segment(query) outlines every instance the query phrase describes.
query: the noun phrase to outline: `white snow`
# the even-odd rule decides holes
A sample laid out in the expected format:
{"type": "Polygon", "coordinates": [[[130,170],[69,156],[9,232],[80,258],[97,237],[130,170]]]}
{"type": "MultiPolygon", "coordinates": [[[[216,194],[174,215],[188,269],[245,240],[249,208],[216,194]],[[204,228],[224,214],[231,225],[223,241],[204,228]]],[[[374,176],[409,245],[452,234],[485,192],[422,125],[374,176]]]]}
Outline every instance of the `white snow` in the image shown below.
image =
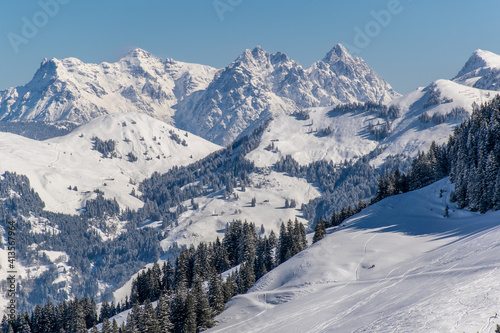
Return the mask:
{"type": "Polygon", "coordinates": [[[500,55],[484,50],[479,49],[474,52],[461,70],[453,80],[459,83],[469,86],[474,86],[479,88],[497,90],[499,89],[498,83],[500,67],[500,55]],[[484,80],[484,78],[491,76],[496,77],[496,80],[484,80]]]}
{"type": "Polygon", "coordinates": [[[169,231],[168,236],[160,243],[165,251],[175,243],[188,246],[192,244],[196,245],[202,242],[214,242],[217,236],[222,239],[227,223],[236,220],[244,220],[255,223],[258,230],[262,224],[268,234],[272,230],[277,232],[282,222],[286,223],[289,219],[293,220],[296,218],[307,226],[308,221],[303,218],[300,211],[301,204],[320,196],[320,192],[313,185],[308,183],[303,179],[293,178],[281,173],[271,172],[265,174],[251,174],[250,177],[252,185],[246,187],[246,191],[241,191],[241,187],[235,188],[234,194],[238,195],[238,200],[233,196],[229,199],[225,199],[221,193],[201,198],[196,198],[195,203],[199,204],[199,209],[194,211],[189,200],[184,203],[188,210],[179,216],[178,226],[169,231]],[[296,208],[284,208],[286,199],[294,199],[297,204],[296,208]],[[256,207],[251,207],[252,198],[256,198],[256,207]]]}
{"type": "Polygon", "coordinates": [[[498,278],[500,263],[498,252],[500,244],[500,212],[490,212],[484,215],[458,209],[447,200],[453,186],[445,179],[420,190],[386,199],[364,210],[347,221],[337,231],[332,231],[322,240],[267,274],[245,295],[236,296],[229,302],[225,311],[217,317],[220,324],[209,332],[493,332],[500,319],[493,316],[500,310],[500,284],[498,278]],[[450,218],[443,217],[446,204],[450,207],[450,218]],[[444,191],[440,198],[440,190],[444,191]]]}
{"type": "Polygon", "coordinates": [[[383,124],[385,120],[367,112],[359,113],[337,113],[329,115],[332,108],[312,108],[303,110],[309,114],[310,119],[300,120],[294,116],[286,115],[276,116],[263,134],[260,146],[246,156],[259,167],[270,167],[283,157],[290,154],[300,165],[307,165],[318,160],[330,160],[337,163],[363,156],[371,152],[378,146],[378,142],[368,132],[368,124],[371,122],[375,124],[379,121],[383,124]],[[332,133],[326,136],[319,135],[319,130],[332,128],[332,133]],[[272,144],[276,147],[270,151],[267,147],[272,144]]]}
{"type": "Polygon", "coordinates": [[[423,123],[417,119],[421,114],[425,112],[431,117],[435,114],[444,115],[450,112],[455,108],[459,107],[464,109],[471,114],[473,104],[479,105],[486,102],[494,97],[498,92],[473,88],[448,80],[438,80],[433,82],[425,88],[420,88],[411,93],[393,101],[391,104],[399,107],[402,112],[402,117],[395,119],[392,125],[392,132],[390,136],[383,140],[380,144],[384,151],[371,163],[376,166],[381,164],[387,156],[401,154],[406,156],[413,157],[420,151],[426,151],[434,140],[439,145],[447,143],[449,137],[453,132],[454,128],[460,124],[464,119],[451,120],[441,124],[427,123],[423,123]],[[442,101],[438,104],[426,108],[425,105],[428,101],[429,95],[432,91],[437,91],[441,93],[440,97],[442,101]]]}
{"type": "Polygon", "coordinates": [[[0,172],[13,171],[28,176],[31,185],[46,204],[46,210],[74,214],[85,205],[85,201],[95,197],[95,190],[103,191],[106,198],[116,198],[121,206],[136,209],[142,206],[142,201],[130,195],[132,189],[137,190],[137,184],[155,171],[164,173],[174,166],[187,165],[219,149],[219,146],[143,114],[132,113],[107,115],[96,119],[76,129],[68,135],[43,141],[36,141],[12,134],[0,132],[0,172]],[[116,158],[102,158],[100,153],[92,149],[93,145],[91,139],[95,136],[103,140],[113,139],[116,143],[116,158]],[[138,158],[137,162],[129,162],[126,155],[132,152],[138,158]],[[177,142],[172,138],[172,134],[178,136],[181,142],[177,142]],[[69,190],[68,186],[77,187],[77,191],[69,190]],[[187,145],[181,144],[184,139],[187,145]]]}
{"type": "Polygon", "coordinates": [[[1,120],[41,120],[49,122],[68,121],[81,124],[102,115],[116,113],[138,112],[145,113],[163,121],[172,122],[172,117],[175,111],[172,107],[180,100],[199,90],[205,89],[214,76],[216,69],[208,66],[178,62],[171,59],[164,61],[141,49],[135,49],[115,63],[87,64],[75,58],[57,59],[44,59],[31,81],[24,86],[13,88],[0,92],[0,103],[3,107],[0,116],[1,120]]]}

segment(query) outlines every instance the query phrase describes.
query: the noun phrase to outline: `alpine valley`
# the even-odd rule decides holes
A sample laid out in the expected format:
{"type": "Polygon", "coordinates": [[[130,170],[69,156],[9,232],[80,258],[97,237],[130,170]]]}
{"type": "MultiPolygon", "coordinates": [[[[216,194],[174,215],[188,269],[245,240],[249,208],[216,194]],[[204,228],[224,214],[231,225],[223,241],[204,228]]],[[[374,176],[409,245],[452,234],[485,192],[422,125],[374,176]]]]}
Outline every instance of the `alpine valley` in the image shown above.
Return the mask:
{"type": "Polygon", "coordinates": [[[281,52],[272,55],[260,47],[245,51],[224,69],[160,58],[137,48],[115,63],[87,64],[75,58],[44,59],[29,83],[0,92],[0,259],[1,313],[8,313],[9,231],[16,230],[17,307],[20,311],[15,320],[3,319],[2,330],[16,332],[197,332],[207,330],[215,332],[495,332],[500,295],[498,247],[500,243],[500,103],[500,55],[477,49],[453,79],[439,79],[402,96],[368,65],[339,44],[307,69],[281,52]]]}

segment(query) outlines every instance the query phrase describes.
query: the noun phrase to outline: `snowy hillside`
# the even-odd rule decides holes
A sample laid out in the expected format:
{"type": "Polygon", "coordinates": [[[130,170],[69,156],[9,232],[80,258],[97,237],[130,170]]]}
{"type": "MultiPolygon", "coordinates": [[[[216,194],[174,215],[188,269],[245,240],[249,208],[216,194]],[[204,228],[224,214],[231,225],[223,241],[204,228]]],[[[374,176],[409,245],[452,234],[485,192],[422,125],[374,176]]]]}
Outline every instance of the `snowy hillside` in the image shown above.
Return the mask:
{"type": "Polygon", "coordinates": [[[183,204],[191,209],[180,215],[178,225],[171,230],[168,235],[161,243],[163,249],[167,250],[174,244],[189,246],[193,244],[197,245],[201,242],[210,242],[215,240],[217,236],[222,237],[227,223],[236,220],[245,220],[256,223],[257,227],[263,226],[268,235],[271,230],[278,232],[281,223],[296,218],[306,226],[310,223],[303,218],[300,209],[301,204],[305,204],[311,200],[320,196],[320,191],[305,180],[274,172],[262,174],[250,174],[251,186],[247,186],[245,190],[235,189],[234,194],[229,198],[225,198],[222,193],[195,199],[198,208],[194,209],[188,200],[183,204]],[[296,201],[296,207],[285,208],[286,199],[296,201]],[[257,199],[255,207],[250,206],[253,198],[257,199]]]}
{"type": "Polygon", "coordinates": [[[386,81],[369,68],[361,58],[351,56],[343,46],[338,43],[327,55],[324,59],[312,65],[309,69],[305,69],[297,62],[280,52],[272,55],[259,47],[244,52],[230,65],[217,73],[213,81],[204,92],[192,110],[187,109],[176,114],[176,125],[219,144],[229,143],[248,128],[253,128],[264,121],[271,115],[289,114],[302,108],[321,106],[331,106],[341,103],[370,101],[377,102],[387,102],[399,96],[386,81]]]}
{"type": "Polygon", "coordinates": [[[402,117],[393,121],[391,135],[381,142],[384,152],[375,160],[375,165],[380,164],[384,158],[390,155],[402,154],[406,156],[414,157],[420,151],[427,150],[433,140],[440,145],[446,143],[454,128],[470,116],[474,105],[478,106],[492,99],[498,92],[470,87],[448,80],[437,80],[424,88],[420,88],[411,93],[393,101],[391,104],[396,106],[402,111],[402,117]]]}
{"type": "Polygon", "coordinates": [[[332,113],[330,108],[313,108],[302,111],[308,114],[308,120],[292,115],[283,115],[275,117],[263,134],[260,146],[246,156],[260,167],[269,167],[285,156],[290,155],[301,165],[306,165],[318,160],[329,160],[338,163],[368,154],[374,150],[379,144],[368,131],[369,123],[385,122],[385,119],[379,117],[375,114],[367,112],[332,113]],[[331,129],[331,133],[321,134],[321,130],[331,129]]]}
{"type": "Polygon", "coordinates": [[[101,190],[106,198],[116,198],[120,205],[136,209],[142,206],[142,202],[130,194],[141,180],[151,175],[154,171],[165,172],[174,166],[186,165],[204,157],[221,147],[143,114],[130,113],[108,115],[96,119],[76,129],[68,135],[43,141],[36,141],[8,133],[0,133],[0,172],[13,171],[28,176],[34,189],[38,192],[45,204],[47,210],[72,214],[77,213],[87,199],[95,197],[94,191],[101,190]],[[106,159],[101,152],[93,150],[95,136],[102,141],[112,140],[116,143],[114,149],[106,159]]]}
{"type": "Polygon", "coordinates": [[[457,209],[448,199],[453,186],[445,179],[420,190],[386,199],[364,210],[347,221],[337,230],[330,230],[326,237],[263,277],[247,294],[238,296],[229,302],[224,312],[217,317],[219,325],[210,332],[385,332],[391,331],[462,332],[493,332],[500,318],[494,317],[500,303],[500,286],[497,278],[500,261],[497,251],[500,237],[500,212],[491,212],[484,215],[457,209]],[[450,207],[449,218],[443,217],[446,205],[450,207]]]}
{"type": "Polygon", "coordinates": [[[388,118],[374,112],[355,107],[343,112],[331,112],[332,108],[315,108],[305,109],[295,115],[276,115],[263,135],[261,145],[247,156],[259,167],[269,167],[288,154],[301,165],[306,165],[318,160],[330,160],[337,163],[367,155],[378,149],[378,156],[372,164],[379,166],[387,156],[400,154],[409,157],[414,157],[417,153],[428,149],[432,141],[441,144],[446,143],[454,128],[470,115],[474,103],[478,105],[493,98],[498,92],[468,87],[449,80],[438,80],[409,94],[393,100],[390,104],[399,110],[399,117],[389,119],[390,129],[386,137],[378,140],[369,130],[370,125],[382,127],[388,118]]]}
{"type": "Polygon", "coordinates": [[[45,59],[31,81],[25,85],[0,92],[0,120],[35,120],[49,122],[60,122],[67,121],[81,124],[102,115],[114,113],[141,112],[170,123],[174,113],[173,106],[197,90],[205,89],[214,76],[216,70],[208,66],[178,62],[170,59],[164,61],[141,49],[136,49],[115,63],[87,64],[75,58],[57,59],[45,59]]]}

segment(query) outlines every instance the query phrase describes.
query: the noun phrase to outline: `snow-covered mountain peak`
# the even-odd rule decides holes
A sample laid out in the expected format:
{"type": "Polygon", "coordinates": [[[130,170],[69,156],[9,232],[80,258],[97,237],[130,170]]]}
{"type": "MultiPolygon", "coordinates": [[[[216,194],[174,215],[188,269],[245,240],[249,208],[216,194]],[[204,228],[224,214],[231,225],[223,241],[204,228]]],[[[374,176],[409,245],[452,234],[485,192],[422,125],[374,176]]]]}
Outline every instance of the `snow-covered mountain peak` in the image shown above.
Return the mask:
{"type": "Polygon", "coordinates": [[[489,51],[478,49],[473,53],[464,66],[460,71],[455,78],[459,78],[469,73],[479,70],[483,68],[500,68],[500,55],[498,55],[489,51]]]}
{"type": "Polygon", "coordinates": [[[129,52],[124,58],[149,58],[154,57],[154,55],[145,50],[142,49],[138,47],[136,47],[136,48],[129,52]]]}
{"type": "Polygon", "coordinates": [[[161,74],[164,70],[165,64],[163,60],[144,50],[139,48],[136,48],[131,51],[124,57],[119,60],[120,64],[130,70],[132,68],[140,68],[147,72],[153,69],[157,74],[161,74]]]}
{"type": "Polygon", "coordinates": [[[256,127],[270,115],[288,114],[302,108],[321,106],[330,106],[342,103],[371,101],[376,102],[386,102],[399,95],[360,58],[351,56],[339,43],[329,53],[325,59],[305,70],[300,64],[281,52],[271,54],[259,46],[246,50],[230,65],[220,70],[207,66],[179,62],[171,59],[163,60],[140,48],[134,49],[116,63],[87,64],[75,58],[45,60],[32,81],[26,85],[0,92],[0,120],[34,120],[52,122],[68,121],[81,124],[100,116],[111,113],[140,112],[168,122],[175,122],[177,126],[220,144],[227,144],[244,132],[256,127]]]}
{"type": "Polygon", "coordinates": [[[363,59],[352,55],[348,52],[342,44],[336,44],[332,49],[323,59],[322,62],[326,63],[332,72],[339,76],[345,76],[351,78],[358,76],[364,76],[367,74],[377,74],[367,65],[363,59]]]}
{"type": "Polygon", "coordinates": [[[401,96],[380,76],[364,62],[361,58],[350,55],[343,45],[337,44],[332,49],[323,59],[311,65],[307,72],[310,80],[318,87],[315,91],[316,96],[320,101],[319,105],[324,106],[336,104],[340,102],[345,103],[361,101],[389,102],[393,99],[401,96]]]}
{"type": "Polygon", "coordinates": [[[250,50],[251,49],[247,49],[228,67],[237,67],[241,66],[248,67],[265,67],[269,65],[271,55],[260,46],[256,46],[254,49],[250,50]]]}
{"type": "Polygon", "coordinates": [[[481,89],[496,90],[500,90],[500,55],[484,50],[478,49],[473,53],[464,66],[453,80],[458,83],[469,86],[481,89]]]}
{"type": "Polygon", "coordinates": [[[349,59],[349,60],[353,59],[353,57],[342,44],[339,43],[334,46],[327,54],[322,60],[323,62],[332,64],[340,60],[346,61],[344,60],[349,59]]]}

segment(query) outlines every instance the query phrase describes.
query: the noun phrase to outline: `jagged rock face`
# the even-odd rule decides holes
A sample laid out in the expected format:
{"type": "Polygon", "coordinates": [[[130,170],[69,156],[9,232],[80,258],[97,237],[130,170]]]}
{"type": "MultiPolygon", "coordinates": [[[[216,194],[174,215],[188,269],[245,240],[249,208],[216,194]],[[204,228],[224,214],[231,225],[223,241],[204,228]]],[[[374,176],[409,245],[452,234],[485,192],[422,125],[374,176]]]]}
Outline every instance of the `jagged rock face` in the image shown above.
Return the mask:
{"type": "Polygon", "coordinates": [[[335,105],[339,103],[373,101],[380,102],[387,102],[400,95],[393,90],[387,82],[368,67],[361,58],[350,56],[342,45],[336,45],[323,60],[316,63],[306,70],[297,62],[292,60],[283,53],[269,54],[260,47],[251,50],[247,50],[230,65],[219,72],[191,110],[185,110],[175,115],[177,125],[218,144],[227,144],[247,129],[251,129],[258,123],[265,120],[268,116],[293,112],[301,108],[335,105]]]}
{"type": "Polygon", "coordinates": [[[323,60],[317,62],[308,69],[308,73],[311,81],[317,86],[316,91],[316,98],[320,101],[320,105],[324,106],[340,102],[344,103],[360,101],[361,102],[370,101],[386,103],[399,96],[386,81],[370,68],[361,58],[350,55],[342,45],[336,45],[326,56],[323,60]]]}
{"type": "Polygon", "coordinates": [[[35,120],[50,122],[61,122],[66,121],[82,124],[96,117],[109,113],[140,112],[168,122],[175,122],[176,126],[194,133],[219,144],[227,144],[244,132],[256,127],[271,115],[291,113],[300,108],[335,105],[339,103],[372,101],[387,102],[399,96],[384,79],[379,76],[360,58],[351,56],[342,45],[336,45],[323,60],[317,62],[307,69],[281,52],[270,54],[259,47],[245,51],[230,65],[218,71],[212,67],[194,64],[188,64],[168,59],[164,61],[140,49],[136,49],[116,63],[86,64],[75,58],[44,60],[31,82],[23,86],[0,92],[0,121],[35,120]]]}

